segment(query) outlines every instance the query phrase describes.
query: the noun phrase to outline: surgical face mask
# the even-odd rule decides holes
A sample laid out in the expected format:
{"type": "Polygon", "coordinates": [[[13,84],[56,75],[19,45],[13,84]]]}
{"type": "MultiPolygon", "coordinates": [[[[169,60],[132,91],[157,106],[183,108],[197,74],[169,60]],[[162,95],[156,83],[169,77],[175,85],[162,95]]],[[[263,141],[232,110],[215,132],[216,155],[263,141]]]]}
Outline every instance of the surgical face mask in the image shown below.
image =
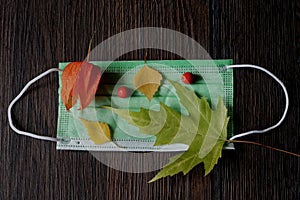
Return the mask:
{"type": "MultiPolygon", "coordinates": [[[[38,76],[29,82],[15,99],[10,104],[8,110],[8,117],[10,126],[16,133],[32,137],[38,139],[53,141],[57,143],[57,149],[62,150],[112,151],[168,151],[182,151],[186,150],[188,146],[183,144],[176,144],[160,146],[153,146],[155,140],[155,136],[150,136],[140,133],[138,128],[129,124],[108,110],[103,108],[103,106],[109,106],[131,110],[135,110],[141,108],[154,109],[159,109],[160,101],[167,105],[182,113],[186,112],[182,107],[172,88],[165,82],[163,82],[158,92],[153,99],[149,102],[146,97],[134,92],[131,97],[123,99],[117,97],[116,92],[117,86],[125,84],[132,89],[132,79],[134,75],[144,64],[144,61],[118,61],[116,62],[94,62],[92,63],[106,69],[102,76],[98,92],[90,106],[82,110],[74,108],[71,111],[67,112],[63,104],[60,93],[62,86],[61,77],[62,71],[68,63],[59,63],[59,69],[51,69],[38,76]],[[59,72],[58,116],[57,137],[52,137],[42,136],[19,130],[14,126],[11,116],[11,110],[13,106],[21,97],[30,85],[46,75],[53,72],[59,72]],[[112,141],[101,145],[95,144],[90,138],[85,127],[80,119],[85,119],[91,121],[100,121],[108,124],[112,133],[112,141]]],[[[270,72],[262,67],[251,65],[232,65],[232,60],[165,60],[163,61],[147,61],[147,65],[162,73],[165,79],[169,79],[180,82],[181,74],[188,71],[194,73],[198,78],[194,84],[187,86],[199,96],[205,96],[213,109],[216,104],[219,96],[221,96],[227,109],[230,120],[228,126],[228,138],[233,139],[255,133],[263,133],[275,128],[281,124],[287,113],[289,101],[286,89],[282,82],[270,72]],[[266,129],[249,131],[244,133],[234,134],[233,124],[234,94],[234,76],[232,68],[252,68],[260,70],[268,74],[278,82],[283,88],[286,98],[286,105],[284,113],[281,119],[274,125],[266,129]]],[[[230,144],[224,148],[231,149],[235,148],[230,144]]]]}

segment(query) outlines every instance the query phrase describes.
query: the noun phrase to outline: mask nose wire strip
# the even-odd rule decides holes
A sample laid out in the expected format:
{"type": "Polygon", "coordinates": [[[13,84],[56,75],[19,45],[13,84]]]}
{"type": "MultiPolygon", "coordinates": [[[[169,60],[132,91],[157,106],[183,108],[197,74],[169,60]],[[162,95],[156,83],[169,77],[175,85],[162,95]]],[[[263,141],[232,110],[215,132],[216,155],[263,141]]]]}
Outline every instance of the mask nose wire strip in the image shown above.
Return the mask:
{"type": "Polygon", "coordinates": [[[10,126],[12,130],[21,135],[23,135],[38,139],[50,141],[57,142],[58,140],[58,139],[53,137],[43,136],[37,135],[33,133],[22,131],[16,128],[13,124],[11,113],[12,108],[14,105],[22,96],[31,85],[43,77],[53,72],[57,72],[61,70],[57,68],[53,68],[44,72],[33,79],[27,83],[20,93],[12,100],[8,108],[8,116],[9,126],[10,126]]]}
{"type": "Polygon", "coordinates": [[[283,114],[280,120],[274,125],[268,128],[260,130],[254,130],[238,134],[230,138],[229,140],[233,140],[237,138],[252,134],[259,133],[264,133],[271,130],[276,128],[277,127],[282,123],[286,116],[288,110],[289,104],[289,98],[287,90],[284,84],[272,73],[266,69],[262,67],[254,65],[246,64],[243,64],[239,65],[230,65],[223,67],[223,71],[224,70],[232,68],[252,68],[260,70],[268,74],[269,75],[279,83],[283,90],[285,95],[286,101],[285,109],[283,114]]]}

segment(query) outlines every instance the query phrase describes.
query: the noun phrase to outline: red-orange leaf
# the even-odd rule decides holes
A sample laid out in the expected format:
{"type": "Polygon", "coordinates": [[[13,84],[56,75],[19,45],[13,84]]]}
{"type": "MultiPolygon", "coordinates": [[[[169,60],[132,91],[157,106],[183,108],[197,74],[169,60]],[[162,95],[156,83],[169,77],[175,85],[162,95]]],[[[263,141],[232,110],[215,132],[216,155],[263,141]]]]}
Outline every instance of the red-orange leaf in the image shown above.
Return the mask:
{"type": "Polygon", "coordinates": [[[83,62],[81,67],[78,73],[73,92],[74,96],[78,97],[80,100],[80,109],[83,109],[87,107],[91,102],[95,96],[97,89],[101,76],[101,72],[100,68],[89,63],[85,62],[83,62]]]}
{"type": "Polygon", "coordinates": [[[68,64],[63,71],[62,76],[62,89],[61,94],[63,102],[67,110],[68,110],[73,107],[77,100],[77,97],[74,97],[73,94],[73,90],[77,77],[78,72],[82,64],[82,62],[73,62],[69,64],[68,64]]]}
{"type": "Polygon", "coordinates": [[[101,77],[101,72],[100,68],[89,63],[85,62],[73,62],[68,64],[64,70],[62,74],[62,99],[67,110],[68,110],[74,106],[79,98],[80,100],[80,109],[83,109],[88,106],[94,97],[101,77]]]}

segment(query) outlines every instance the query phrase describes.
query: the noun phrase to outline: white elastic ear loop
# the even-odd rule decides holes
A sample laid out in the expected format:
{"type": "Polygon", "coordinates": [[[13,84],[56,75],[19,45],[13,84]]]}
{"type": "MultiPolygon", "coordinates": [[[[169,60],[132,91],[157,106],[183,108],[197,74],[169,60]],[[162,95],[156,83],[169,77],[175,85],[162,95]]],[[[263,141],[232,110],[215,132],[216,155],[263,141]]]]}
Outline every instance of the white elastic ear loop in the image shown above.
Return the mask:
{"type": "Polygon", "coordinates": [[[38,80],[47,75],[53,72],[56,72],[61,70],[57,68],[53,68],[44,72],[27,83],[20,93],[19,92],[18,96],[13,99],[8,108],[8,117],[9,125],[16,133],[34,138],[44,140],[52,141],[57,142],[58,140],[57,138],[44,136],[37,135],[32,133],[19,130],[13,125],[11,114],[11,110],[14,105],[21,97],[26,91],[30,86],[38,80]]]}
{"type": "Polygon", "coordinates": [[[233,140],[237,138],[252,134],[257,133],[264,133],[273,129],[277,127],[282,123],[286,116],[288,110],[289,104],[289,100],[288,93],[285,86],[276,76],[266,69],[262,67],[254,65],[246,64],[242,64],[240,65],[230,65],[226,66],[223,68],[224,70],[232,68],[252,68],[260,70],[268,74],[269,75],[279,83],[283,90],[285,95],[286,100],[286,104],[284,112],[280,120],[274,125],[268,128],[260,130],[254,130],[238,134],[230,138],[229,140],[233,140]]]}

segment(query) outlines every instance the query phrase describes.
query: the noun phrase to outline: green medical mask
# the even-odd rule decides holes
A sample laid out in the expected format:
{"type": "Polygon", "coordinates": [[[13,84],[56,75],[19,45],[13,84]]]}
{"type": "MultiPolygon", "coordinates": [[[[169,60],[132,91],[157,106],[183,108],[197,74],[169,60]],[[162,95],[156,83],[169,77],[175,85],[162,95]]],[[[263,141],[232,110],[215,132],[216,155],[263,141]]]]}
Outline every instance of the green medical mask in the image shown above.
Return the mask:
{"type": "MultiPolygon", "coordinates": [[[[152,100],[149,102],[146,97],[137,92],[133,93],[130,98],[119,98],[116,93],[118,86],[124,85],[133,90],[132,80],[137,71],[144,65],[144,61],[118,61],[114,62],[91,62],[105,70],[100,83],[100,89],[91,105],[81,111],[75,108],[67,112],[61,98],[61,92],[62,84],[61,79],[62,71],[68,63],[59,63],[59,69],[51,69],[38,76],[27,84],[21,92],[11,103],[8,109],[8,117],[11,128],[17,133],[40,139],[53,141],[57,142],[57,149],[62,150],[112,151],[118,151],[122,150],[131,151],[183,151],[187,149],[187,145],[180,144],[176,144],[161,146],[153,146],[155,140],[155,136],[147,136],[140,133],[138,128],[130,125],[122,119],[113,114],[110,110],[104,109],[103,106],[110,106],[124,109],[137,110],[140,108],[158,109],[161,102],[184,114],[186,111],[180,104],[176,95],[168,83],[164,81],[152,100]],[[59,97],[57,136],[56,138],[41,136],[23,131],[18,130],[13,124],[11,117],[11,109],[14,104],[23,94],[31,84],[51,72],[59,72],[59,97]],[[94,144],[90,139],[84,126],[80,120],[82,118],[91,121],[100,121],[108,124],[112,133],[112,142],[99,145],[94,144]]],[[[193,90],[199,96],[206,96],[213,109],[217,102],[220,95],[227,109],[230,119],[227,132],[228,138],[232,139],[254,133],[262,133],[277,127],[284,119],[287,111],[289,102],[287,92],[281,81],[270,72],[263,68],[252,65],[232,65],[232,60],[165,60],[161,61],[147,61],[147,65],[159,71],[164,77],[164,79],[170,79],[179,82],[182,73],[189,71],[198,77],[194,84],[186,86],[193,90]],[[286,96],[286,108],[282,117],[278,123],[273,126],[263,130],[256,130],[234,135],[233,124],[234,95],[233,72],[232,68],[242,68],[244,67],[255,68],[264,71],[274,78],[282,87],[286,96]]],[[[233,149],[233,145],[230,144],[224,148],[233,149]]]]}

